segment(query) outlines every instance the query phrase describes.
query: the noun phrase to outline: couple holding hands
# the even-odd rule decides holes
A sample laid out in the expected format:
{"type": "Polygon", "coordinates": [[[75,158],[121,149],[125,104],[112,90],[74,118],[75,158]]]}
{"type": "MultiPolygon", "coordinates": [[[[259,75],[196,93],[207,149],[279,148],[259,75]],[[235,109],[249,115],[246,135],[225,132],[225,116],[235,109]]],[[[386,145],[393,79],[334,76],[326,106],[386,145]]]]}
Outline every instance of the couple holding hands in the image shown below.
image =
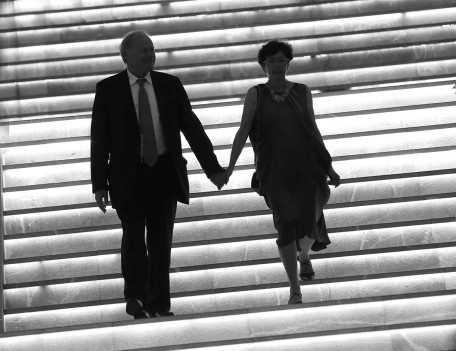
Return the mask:
{"type": "Polygon", "coordinates": [[[306,85],[286,80],[286,76],[289,64],[293,57],[292,48],[288,43],[274,40],[263,45],[258,53],[258,62],[267,76],[266,83],[251,87],[246,94],[240,126],[233,143],[229,165],[226,170],[219,165],[212,146],[201,123],[192,111],[188,97],[179,79],[171,75],[154,71],[155,51],[153,43],[146,31],[136,31],[125,34],[120,46],[120,53],[127,69],[97,83],[92,115],[91,134],[91,172],[92,188],[98,207],[105,213],[109,195],[122,225],[121,269],[125,284],[126,312],[136,319],[174,315],[171,310],[169,270],[171,261],[171,248],[177,202],[189,204],[189,186],[185,159],[182,155],[180,132],[184,135],[207,176],[219,189],[228,182],[240,154],[249,136],[255,156],[255,186],[272,211],[274,224],[278,234],[277,245],[290,285],[289,304],[302,303],[302,298],[299,281],[315,278],[308,252],[322,250],[330,243],[325,224],[323,209],[330,196],[329,183],[337,187],[340,183],[340,177],[333,169],[331,160],[315,121],[310,90],[306,85]]]}

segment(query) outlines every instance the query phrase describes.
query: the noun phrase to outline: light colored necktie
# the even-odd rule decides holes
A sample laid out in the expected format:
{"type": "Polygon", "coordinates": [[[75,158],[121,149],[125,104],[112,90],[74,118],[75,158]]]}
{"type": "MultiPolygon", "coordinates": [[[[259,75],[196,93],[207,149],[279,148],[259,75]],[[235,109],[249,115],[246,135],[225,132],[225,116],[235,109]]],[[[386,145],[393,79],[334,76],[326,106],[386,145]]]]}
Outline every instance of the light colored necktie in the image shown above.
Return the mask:
{"type": "Polygon", "coordinates": [[[154,165],[158,158],[156,142],[155,137],[154,127],[152,119],[152,115],[149,101],[148,96],[144,87],[144,83],[146,82],[146,78],[136,80],[139,84],[138,103],[139,124],[142,136],[142,145],[143,159],[146,164],[151,167],[154,165]]]}

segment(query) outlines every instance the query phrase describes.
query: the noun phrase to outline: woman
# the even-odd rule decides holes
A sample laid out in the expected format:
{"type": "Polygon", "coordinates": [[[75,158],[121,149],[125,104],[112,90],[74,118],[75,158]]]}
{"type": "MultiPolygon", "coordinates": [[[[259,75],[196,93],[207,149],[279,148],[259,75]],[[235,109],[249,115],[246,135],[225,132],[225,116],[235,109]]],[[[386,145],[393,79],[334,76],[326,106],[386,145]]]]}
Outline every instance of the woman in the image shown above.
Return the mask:
{"type": "Polygon", "coordinates": [[[304,280],[314,278],[314,273],[309,257],[309,250],[318,251],[325,248],[330,243],[325,224],[323,208],[328,201],[330,194],[327,177],[336,188],[340,183],[340,178],[331,165],[331,157],[326,149],[315,120],[310,89],[305,85],[286,80],[287,69],[293,57],[291,44],[274,40],[262,46],[258,54],[258,62],[267,76],[267,82],[249,89],[245,99],[241,124],[236,134],[231,151],[230,163],[226,171],[226,183],[232,174],[237,160],[249,135],[255,154],[256,177],[259,181],[259,192],[273,212],[274,225],[278,232],[277,244],[280,256],[287,274],[290,285],[290,297],[288,304],[302,303],[296,258],[297,252],[300,266],[299,277],[304,280]]]}

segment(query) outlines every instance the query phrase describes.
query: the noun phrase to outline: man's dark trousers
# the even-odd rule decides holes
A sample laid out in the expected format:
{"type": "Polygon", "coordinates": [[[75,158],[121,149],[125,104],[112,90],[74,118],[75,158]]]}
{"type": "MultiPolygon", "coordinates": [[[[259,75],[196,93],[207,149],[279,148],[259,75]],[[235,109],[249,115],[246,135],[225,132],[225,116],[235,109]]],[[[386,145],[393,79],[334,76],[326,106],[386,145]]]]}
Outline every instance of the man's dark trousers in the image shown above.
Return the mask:
{"type": "Polygon", "coordinates": [[[143,163],[140,168],[133,195],[126,206],[116,209],[122,225],[123,233],[121,248],[121,268],[125,283],[124,295],[126,299],[135,298],[141,301],[146,309],[151,313],[158,312],[168,312],[170,308],[170,286],[169,273],[171,258],[171,251],[173,231],[177,204],[175,192],[177,179],[172,164],[171,157],[164,155],[159,158],[152,168],[143,163]],[[145,227],[147,229],[145,237],[145,227]]]}

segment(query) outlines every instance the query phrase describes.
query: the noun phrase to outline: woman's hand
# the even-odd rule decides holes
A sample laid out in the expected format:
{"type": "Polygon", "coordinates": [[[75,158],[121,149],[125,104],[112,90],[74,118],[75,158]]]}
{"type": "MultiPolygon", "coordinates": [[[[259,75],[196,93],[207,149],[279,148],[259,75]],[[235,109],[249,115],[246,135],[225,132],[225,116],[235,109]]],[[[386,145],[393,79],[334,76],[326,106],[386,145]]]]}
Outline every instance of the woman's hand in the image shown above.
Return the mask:
{"type": "Polygon", "coordinates": [[[229,165],[225,171],[225,184],[227,184],[234,170],[234,167],[230,166],[229,165]]]}
{"type": "Polygon", "coordinates": [[[327,183],[331,185],[332,185],[337,188],[340,184],[341,182],[340,177],[334,170],[331,165],[329,170],[328,175],[330,179],[331,180],[327,183]]]}

